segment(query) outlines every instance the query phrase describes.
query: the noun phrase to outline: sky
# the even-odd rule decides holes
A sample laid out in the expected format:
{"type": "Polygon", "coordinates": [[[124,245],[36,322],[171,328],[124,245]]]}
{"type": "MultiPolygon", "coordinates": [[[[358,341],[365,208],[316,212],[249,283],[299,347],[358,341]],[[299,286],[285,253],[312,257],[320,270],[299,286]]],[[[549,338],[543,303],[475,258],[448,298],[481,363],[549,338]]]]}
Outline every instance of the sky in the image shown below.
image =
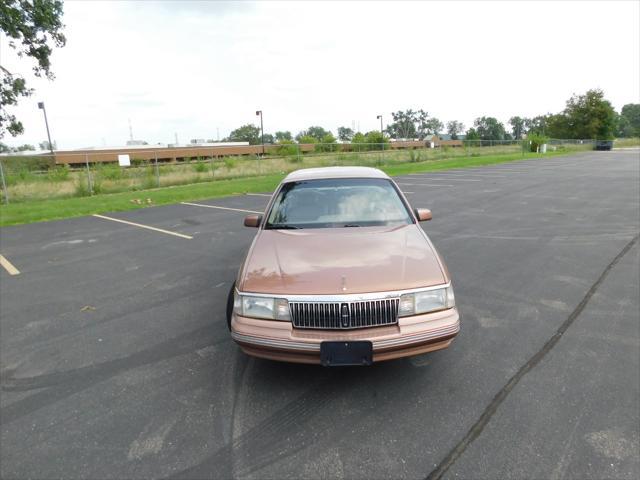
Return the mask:
{"type": "Polygon", "coordinates": [[[64,17],[67,46],[54,52],[51,59],[55,80],[38,79],[30,75],[31,59],[18,59],[0,35],[0,63],[13,72],[23,74],[36,92],[11,111],[24,123],[25,133],[17,137],[6,136],[0,141],[13,146],[38,143],[46,139],[44,120],[36,102],[45,101],[53,141],[59,149],[124,145],[129,138],[129,119],[134,138],[153,143],[184,143],[194,138],[221,139],[236,127],[249,123],[260,125],[256,110],[263,110],[265,134],[287,129],[294,134],[314,124],[336,132],[341,125],[365,132],[380,128],[376,116],[382,114],[384,123],[391,122],[391,111],[422,108],[442,121],[457,120],[470,127],[477,116],[494,116],[506,124],[511,116],[533,116],[562,110],[568,97],[601,87],[617,111],[626,103],[640,103],[640,1],[572,2],[380,2],[238,2],[66,1],[64,17]]]}

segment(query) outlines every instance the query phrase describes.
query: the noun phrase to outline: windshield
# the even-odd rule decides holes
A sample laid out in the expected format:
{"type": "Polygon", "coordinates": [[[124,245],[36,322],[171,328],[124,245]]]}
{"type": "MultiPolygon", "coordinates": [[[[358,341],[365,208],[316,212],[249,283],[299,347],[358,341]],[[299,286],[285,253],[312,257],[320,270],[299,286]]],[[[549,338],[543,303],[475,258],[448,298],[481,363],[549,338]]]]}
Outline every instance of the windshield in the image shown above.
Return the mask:
{"type": "Polygon", "coordinates": [[[387,179],[369,178],[341,178],[339,179],[321,179],[287,183],[281,189],[270,211],[265,229],[325,228],[399,225],[412,223],[412,218],[407,207],[391,182],[387,179]]]}

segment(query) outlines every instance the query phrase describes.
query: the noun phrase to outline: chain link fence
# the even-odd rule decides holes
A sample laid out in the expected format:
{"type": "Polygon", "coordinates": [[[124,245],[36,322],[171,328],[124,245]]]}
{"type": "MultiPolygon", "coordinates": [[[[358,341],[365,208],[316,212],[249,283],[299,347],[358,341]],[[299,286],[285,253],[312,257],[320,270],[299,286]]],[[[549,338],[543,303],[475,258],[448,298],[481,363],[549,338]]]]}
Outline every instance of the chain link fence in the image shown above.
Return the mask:
{"type": "MultiPolygon", "coordinates": [[[[467,140],[460,142],[444,141],[429,148],[421,141],[345,144],[298,144],[264,145],[264,155],[261,146],[246,146],[250,154],[241,154],[239,148],[186,149],[121,149],[110,151],[59,152],[30,155],[0,155],[0,177],[3,203],[33,201],[70,197],[82,197],[110,193],[143,191],[156,188],[228,179],[286,173],[300,168],[355,165],[375,167],[469,157],[523,153],[523,157],[529,150],[528,142],[515,140],[467,140]],[[123,167],[118,164],[118,155],[129,155],[130,166],[123,167]]],[[[553,139],[548,142],[548,150],[573,150],[594,148],[592,140],[565,140],[553,139]]]]}

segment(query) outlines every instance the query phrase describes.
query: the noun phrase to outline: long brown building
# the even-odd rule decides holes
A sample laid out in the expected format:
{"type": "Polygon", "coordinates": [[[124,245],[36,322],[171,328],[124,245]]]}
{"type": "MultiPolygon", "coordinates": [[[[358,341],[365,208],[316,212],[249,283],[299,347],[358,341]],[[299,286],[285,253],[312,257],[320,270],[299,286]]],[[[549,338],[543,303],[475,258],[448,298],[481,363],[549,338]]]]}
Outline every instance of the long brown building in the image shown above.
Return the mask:
{"type": "MultiPolygon", "coordinates": [[[[164,146],[137,148],[130,147],[76,150],[59,150],[54,152],[55,164],[62,164],[107,163],[118,161],[118,155],[128,154],[132,161],[139,160],[146,161],[171,162],[200,158],[216,158],[228,156],[240,156],[261,155],[264,147],[264,154],[277,155],[281,153],[282,145],[217,145],[193,145],[169,147],[164,146]]],[[[444,144],[452,146],[462,146],[462,141],[446,141],[440,142],[436,136],[428,141],[393,141],[385,145],[385,148],[396,149],[406,149],[429,148],[432,141],[436,148],[444,144]]],[[[301,153],[313,152],[316,148],[316,144],[297,144],[301,153]]],[[[358,149],[358,144],[338,144],[340,151],[352,151],[358,149]]]]}

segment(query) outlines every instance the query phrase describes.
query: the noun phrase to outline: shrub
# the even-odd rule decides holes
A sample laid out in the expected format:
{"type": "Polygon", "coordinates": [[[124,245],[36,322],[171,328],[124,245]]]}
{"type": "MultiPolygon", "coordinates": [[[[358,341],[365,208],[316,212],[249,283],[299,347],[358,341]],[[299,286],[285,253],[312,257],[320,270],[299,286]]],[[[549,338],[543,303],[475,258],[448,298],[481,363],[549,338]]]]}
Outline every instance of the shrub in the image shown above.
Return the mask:
{"type": "Polygon", "coordinates": [[[338,147],[336,138],[330,133],[328,133],[322,137],[321,142],[314,147],[315,152],[335,152],[338,147]]]}
{"type": "Polygon", "coordinates": [[[82,197],[89,196],[90,192],[88,187],[88,183],[86,174],[84,175],[80,175],[76,178],[74,194],[77,197],[82,197]]]}
{"type": "Polygon", "coordinates": [[[231,169],[235,167],[237,165],[237,161],[235,158],[231,157],[224,157],[223,161],[227,169],[231,169]]]}
{"type": "Polygon", "coordinates": [[[317,138],[314,137],[310,135],[303,135],[298,139],[298,143],[301,144],[315,144],[319,143],[317,138]]]}
{"type": "Polygon", "coordinates": [[[368,144],[367,147],[368,150],[380,150],[387,149],[386,145],[388,142],[388,138],[384,137],[382,133],[378,131],[369,131],[365,136],[365,142],[368,144]]]}
{"type": "Polygon", "coordinates": [[[549,138],[543,135],[536,133],[530,133],[525,141],[528,141],[530,144],[530,152],[538,152],[539,147],[544,144],[548,144],[549,138]]]}
{"type": "Polygon", "coordinates": [[[199,161],[193,165],[193,170],[200,173],[206,172],[208,168],[207,167],[206,163],[199,161]]]}
{"type": "Polygon", "coordinates": [[[104,163],[98,165],[96,169],[98,175],[102,178],[110,180],[118,180],[124,178],[125,174],[125,170],[116,163],[104,163]]]}
{"type": "Polygon", "coordinates": [[[352,145],[352,150],[355,152],[365,151],[367,146],[365,145],[367,141],[365,135],[359,132],[353,136],[351,143],[352,145]]]}
{"type": "Polygon", "coordinates": [[[283,140],[279,142],[279,143],[276,151],[278,155],[285,156],[296,156],[298,153],[298,148],[294,141],[288,140],[283,140]]]}
{"type": "Polygon", "coordinates": [[[157,180],[155,175],[153,171],[149,170],[145,176],[144,177],[142,184],[142,189],[149,189],[157,187],[157,180]]]}
{"type": "Polygon", "coordinates": [[[17,170],[5,172],[5,180],[8,185],[12,185],[20,183],[28,183],[37,181],[39,177],[23,165],[17,170]]]}
{"type": "Polygon", "coordinates": [[[52,182],[60,182],[68,180],[70,175],[70,170],[68,165],[62,165],[54,168],[48,171],[47,175],[47,179],[52,182]]]}
{"type": "Polygon", "coordinates": [[[412,163],[417,163],[422,161],[422,152],[413,149],[409,149],[409,161],[412,163]]]}

